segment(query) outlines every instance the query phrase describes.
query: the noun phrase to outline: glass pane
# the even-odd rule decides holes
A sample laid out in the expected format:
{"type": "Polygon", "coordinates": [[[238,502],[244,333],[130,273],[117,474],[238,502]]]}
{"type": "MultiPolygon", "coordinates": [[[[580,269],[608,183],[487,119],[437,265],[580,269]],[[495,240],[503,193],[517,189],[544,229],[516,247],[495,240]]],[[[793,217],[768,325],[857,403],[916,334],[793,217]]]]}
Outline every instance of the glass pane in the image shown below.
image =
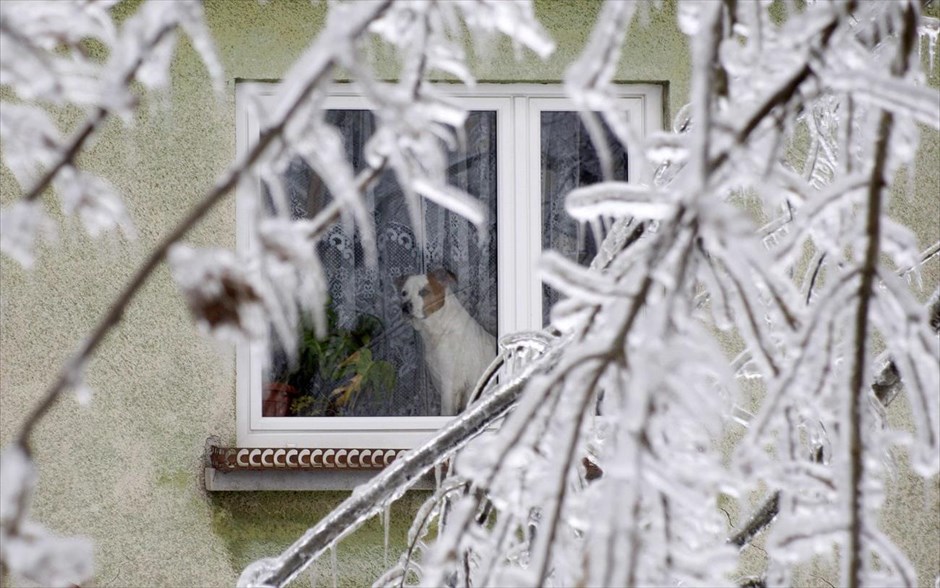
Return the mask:
{"type": "MultiPolygon", "coordinates": [[[[597,244],[590,228],[576,222],[567,215],[564,208],[564,197],[573,189],[603,181],[600,163],[587,131],[576,112],[564,111],[542,111],[540,120],[541,140],[542,249],[552,249],[583,265],[589,265],[597,252],[597,244]]],[[[628,177],[628,163],[626,151],[605,124],[605,136],[612,155],[614,171],[614,180],[626,181],[628,177]]],[[[543,324],[547,324],[551,307],[559,298],[558,293],[543,285],[542,307],[543,311],[543,324]]]]}
{"type": "MultiPolygon", "coordinates": [[[[317,246],[330,284],[329,331],[327,339],[318,342],[310,329],[300,335],[300,365],[290,366],[282,349],[272,349],[271,368],[263,375],[262,414],[266,416],[432,416],[442,414],[441,392],[435,388],[435,378],[444,368],[440,364],[459,360],[457,350],[475,346],[488,365],[496,350],[489,337],[497,332],[496,235],[496,112],[471,112],[465,127],[467,149],[449,155],[448,181],[482,200],[490,210],[486,239],[482,241],[473,225],[463,218],[432,203],[424,203],[425,243],[417,243],[402,193],[392,172],[384,173],[367,194],[374,216],[379,254],[378,268],[367,268],[358,235],[350,235],[340,226],[334,226],[317,246]],[[406,317],[399,279],[427,274],[437,270],[448,270],[457,282],[449,284],[440,272],[436,284],[445,286],[451,295],[441,306],[419,276],[411,281],[415,295],[423,288],[432,304],[421,307],[420,315],[428,308],[435,310],[419,320],[406,317]],[[433,314],[436,325],[466,319],[482,326],[477,337],[468,336],[464,327],[424,340],[411,322],[430,321],[433,314]]],[[[332,198],[313,171],[298,159],[282,177],[294,218],[311,217],[332,198]]],[[[328,112],[328,120],[340,129],[346,141],[347,156],[357,171],[364,166],[363,149],[376,124],[370,111],[344,110],[328,112]]]]}

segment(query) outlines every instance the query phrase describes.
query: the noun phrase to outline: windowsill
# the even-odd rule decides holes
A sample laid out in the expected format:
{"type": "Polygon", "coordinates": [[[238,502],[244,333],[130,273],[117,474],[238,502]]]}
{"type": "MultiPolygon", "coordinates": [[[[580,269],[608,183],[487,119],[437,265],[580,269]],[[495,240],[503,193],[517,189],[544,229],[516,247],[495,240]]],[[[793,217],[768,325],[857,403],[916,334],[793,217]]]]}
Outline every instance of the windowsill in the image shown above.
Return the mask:
{"type": "MultiPolygon", "coordinates": [[[[219,446],[217,438],[211,437],[206,441],[205,456],[205,486],[207,491],[314,491],[351,490],[368,481],[403,454],[405,450],[368,450],[321,448],[240,448],[219,446]]],[[[434,486],[433,478],[428,475],[411,487],[416,490],[432,490],[434,486]]]]}

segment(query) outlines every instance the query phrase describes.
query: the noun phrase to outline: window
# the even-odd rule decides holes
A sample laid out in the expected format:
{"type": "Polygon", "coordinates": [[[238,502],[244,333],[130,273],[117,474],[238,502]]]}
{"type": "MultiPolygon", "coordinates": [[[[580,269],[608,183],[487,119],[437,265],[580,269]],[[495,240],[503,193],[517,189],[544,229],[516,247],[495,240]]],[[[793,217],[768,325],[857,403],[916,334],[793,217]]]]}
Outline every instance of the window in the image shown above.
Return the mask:
{"type": "MultiPolygon", "coordinates": [[[[543,247],[550,247],[586,264],[597,250],[591,233],[565,215],[563,197],[571,188],[600,181],[600,166],[586,132],[560,87],[536,85],[483,85],[454,91],[468,111],[465,147],[448,155],[448,181],[480,199],[490,212],[484,240],[466,220],[431,203],[423,203],[424,227],[415,231],[393,174],[387,171],[368,191],[379,247],[379,267],[367,268],[358,238],[336,225],[317,247],[330,283],[329,337],[319,342],[309,333],[300,333],[301,358],[296,366],[289,366],[281,349],[270,349],[267,358],[244,347],[238,350],[237,430],[239,447],[281,447],[300,446],[367,449],[400,449],[414,446],[448,421],[448,401],[440,395],[434,353],[407,317],[416,295],[434,309],[436,292],[446,286],[462,308],[484,332],[470,347],[479,350],[506,333],[542,328],[555,295],[540,285],[535,264],[543,247]],[[401,280],[433,272],[431,283],[401,280]]],[[[367,102],[351,90],[335,90],[327,100],[328,121],[339,129],[354,168],[363,167],[363,150],[375,124],[367,102]]],[[[311,217],[331,198],[314,173],[298,160],[281,176],[281,186],[240,186],[271,200],[272,188],[279,190],[295,218],[311,217]]],[[[624,85],[620,101],[639,136],[661,127],[661,87],[651,85],[624,85]]],[[[237,142],[240,153],[259,137],[259,123],[247,106],[253,100],[263,109],[273,104],[274,85],[244,82],[237,87],[237,142]]],[[[637,163],[608,135],[618,180],[629,180],[637,163]]],[[[238,247],[250,248],[247,212],[238,209],[238,247]]]]}

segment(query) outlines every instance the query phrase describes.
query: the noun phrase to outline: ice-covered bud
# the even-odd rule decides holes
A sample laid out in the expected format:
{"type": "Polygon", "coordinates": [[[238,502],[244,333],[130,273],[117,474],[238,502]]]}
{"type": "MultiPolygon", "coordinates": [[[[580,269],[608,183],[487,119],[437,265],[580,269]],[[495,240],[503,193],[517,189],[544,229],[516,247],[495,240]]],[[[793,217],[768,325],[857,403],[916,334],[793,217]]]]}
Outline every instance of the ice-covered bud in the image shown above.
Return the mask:
{"type": "Polygon", "coordinates": [[[28,0],[0,2],[0,74],[0,85],[10,86],[17,96],[25,100],[41,100],[56,103],[94,104],[101,95],[98,79],[102,67],[86,54],[83,45],[88,39],[95,39],[108,49],[112,47],[114,36],[114,25],[108,9],[113,2],[66,0],[55,2],[39,2],[28,0]]]}
{"type": "Polygon", "coordinates": [[[0,252],[10,257],[26,268],[30,268],[34,260],[34,252],[37,236],[49,241],[55,237],[55,225],[46,215],[39,202],[18,201],[10,206],[0,209],[0,252]]]}
{"type": "Polygon", "coordinates": [[[50,166],[59,156],[61,137],[58,129],[46,112],[39,107],[0,102],[0,139],[2,139],[2,155],[4,161],[22,188],[27,189],[34,180],[36,173],[42,168],[50,166]]]}
{"type": "Polygon", "coordinates": [[[701,14],[702,6],[696,2],[685,1],[680,3],[678,7],[677,19],[680,30],[686,35],[693,36],[697,34],[701,25],[701,14]]]}
{"type": "Polygon", "coordinates": [[[4,564],[13,576],[21,577],[41,586],[58,587],[69,587],[83,584],[93,576],[93,543],[86,537],[61,537],[51,533],[41,525],[27,521],[21,525],[15,534],[6,535],[0,550],[4,564]]]}
{"type": "Polygon", "coordinates": [[[17,521],[23,516],[29,502],[29,497],[34,486],[36,477],[34,464],[20,445],[9,445],[0,452],[0,537],[4,537],[17,525],[17,521]]]}
{"type": "Polygon", "coordinates": [[[62,169],[55,180],[54,185],[59,196],[63,211],[67,215],[77,215],[89,235],[95,238],[118,228],[127,239],[136,239],[136,231],[127,213],[122,200],[113,185],[101,178],[69,166],[62,169]]]}
{"type": "Polygon", "coordinates": [[[222,340],[235,341],[263,339],[267,331],[266,314],[258,278],[250,269],[246,269],[245,262],[229,251],[220,249],[195,249],[185,245],[176,245],[170,250],[168,258],[173,276],[185,298],[190,310],[198,325],[204,332],[222,340]]]}
{"type": "Polygon", "coordinates": [[[654,164],[673,163],[683,163],[688,159],[689,153],[687,137],[681,134],[657,132],[659,133],[652,133],[645,141],[645,153],[650,162],[654,164]]]}
{"type": "Polygon", "coordinates": [[[37,478],[35,465],[20,445],[9,445],[0,452],[0,563],[13,576],[43,586],[69,586],[83,583],[92,577],[93,546],[87,538],[64,538],[53,535],[40,525],[26,520],[32,492],[37,478]]]}
{"type": "Polygon", "coordinates": [[[274,558],[265,558],[256,561],[247,566],[239,577],[236,585],[239,588],[265,588],[272,585],[262,580],[268,578],[274,574],[282,565],[278,559],[274,558]]]}
{"type": "Polygon", "coordinates": [[[555,43],[548,35],[535,16],[532,2],[523,0],[480,0],[476,2],[461,2],[458,7],[463,11],[467,26],[472,30],[486,33],[496,31],[506,35],[518,46],[525,46],[544,59],[551,55],[555,48],[555,43]]]}

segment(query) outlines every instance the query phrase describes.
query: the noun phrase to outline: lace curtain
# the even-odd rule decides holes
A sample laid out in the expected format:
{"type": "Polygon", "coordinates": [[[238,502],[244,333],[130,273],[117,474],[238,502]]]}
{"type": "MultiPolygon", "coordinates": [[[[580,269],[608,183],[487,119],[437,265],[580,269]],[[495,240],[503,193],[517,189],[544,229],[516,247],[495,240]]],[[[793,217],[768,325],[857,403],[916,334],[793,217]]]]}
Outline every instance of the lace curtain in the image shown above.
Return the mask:
{"type": "MultiPolygon", "coordinates": [[[[278,406],[264,404],[265,416],[423,416],[440,414],[440,400],[429,379],[419,335],[403,318],[394,279],[443,267],[457,275],[455,294],[471,315],[492,335],[497,331],[496,200],[496,116],[494,112],[471,112],[465,127],[465,150],[449,154],[448,181],[485,202],[490,214],[484,240],[467,220],[434,204],[424,203],[425,242],[418,243],[400,189],[392,173],[384,173],[366,195],[374,216],[380,261],[375,269],[367,267],[359,237],[335,225],[317,247],[328,277],[333,321],[330,338],[343,356],[332,361],[356,361],[354,340],[361,339],[363,324],[372,337],[367,347],[373,361],[393,374],[350,390],[351,369],[341,378],[330,377],[321,370],[298,370],[288,365],[283,351],[275,347],[264,385],[280,392],[278,406]]],[[[564,210],[564,195],[576,187],[601,182],[600,163],[577,113],[568,111],[541,112],[542,245],[588,266],[598,250],[592,232],[570,218],[564,210]]],[[[331,197],[313,171],[298,159],[281,178],[294,218],[311,218],[331,197]]],[[[375,128],[372,112],[361,110],[335,110],[327,118],[344,135],[347,155],[357,172],[364,166],[363,149],[375,128]]],[[[628,174],[627,154],[605,127],[614,165],[614,179],[626,181],[628,174]]],[[[543,286],[543,321],[547,324],[549,311],[559,295],[543,286]]]]}
{"type": "MultiPolygon", "coordinates": [[[[419,335],[403,318],[395,279],[400,276],[418,274],[445,267],[458,276],[454,292],[468,312],[490,333],[496,335],[497,318],[496,215],[496,116],[494,112],[471,112],[465,126],[466,150],[449,154],[448,182],[483,200],[490,214],[484,239],[467,220],[432,203],[424,203],[425,242],[418,243],[401,192],[393,173],[384,173],[366,195],[374,214],[379,257],[378,267],[367,267],[358,234],[349,234],[341,225],[334,226],[317,247],[328,277],[334,323],[328,341],[343,349],[343,339],[353,339],[363,322],[372,327],[373,337],[367,347],[374,363],[391,365],[393,383],[380,378],[344,395],[354,375],[336,380],[319,371],[292,372],[281,349],[273,348],[271,368],[265,377],[265,386],[287,384],[291,387],[281,397],[286,404],[275,410],[266,404],[263,413],[269,416],[402,416],[439,415],[440,399],[427,374],[419,335]]],[[[311,218],[331,197],[311,169],[298,160],[285,172],[283,179],[293,218],[311,218]]],[[[328,120],[345,136],[347,156],[357,172],[364,166],[363,149],[375,126],[372,112],[362,110],[329,111],[328,120]]]]}
{"type": "MultiPolygon", "coordinates": [[[[540,120],[541,136],[542,242],[543,250],[552,249],[585,266],[589,265],[599,249],[592,231],[569,217],[564,208],[564,196],[575,188],[600,182],[603,178],[599,159],[578,113],[567,111],[542,111],[540,120]]],[[[627,153],[615,138],[609,128],[604,125],[605,137],[612,156],[614,176],[613,180],[624,181],[628,179],[627,153]]],[[[543,324],[548,324],[551,306],[560,298],[558,293],[543,285],[543,324]]]]}

